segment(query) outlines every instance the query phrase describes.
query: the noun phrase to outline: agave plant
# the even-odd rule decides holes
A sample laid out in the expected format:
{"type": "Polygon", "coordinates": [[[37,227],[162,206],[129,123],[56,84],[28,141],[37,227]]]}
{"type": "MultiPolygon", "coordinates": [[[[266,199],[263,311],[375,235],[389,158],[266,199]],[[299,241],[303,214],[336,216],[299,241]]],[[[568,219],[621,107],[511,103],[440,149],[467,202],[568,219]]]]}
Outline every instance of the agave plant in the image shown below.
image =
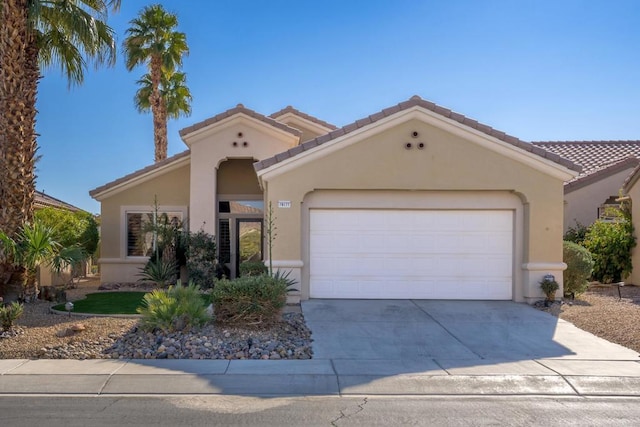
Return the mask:
{"type": "Polygon", "coordinates": [[[178,271],[178,267],[176,262],[172,260],[166,260],[159,258],[154,259],[150,259],[138,275],[140,277],[139,281],[150,281],[161,287],[165,287],[176,282],[178,271]]]}

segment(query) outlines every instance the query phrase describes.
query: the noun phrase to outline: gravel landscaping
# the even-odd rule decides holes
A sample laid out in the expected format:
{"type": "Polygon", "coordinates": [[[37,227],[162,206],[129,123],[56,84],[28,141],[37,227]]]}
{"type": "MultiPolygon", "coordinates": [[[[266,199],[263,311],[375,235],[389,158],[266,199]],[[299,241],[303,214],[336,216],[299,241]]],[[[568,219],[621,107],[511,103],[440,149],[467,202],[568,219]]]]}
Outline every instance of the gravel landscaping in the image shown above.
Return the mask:
{"type": "MultiPolygon", "coordinates": [[[[310,333],[300,312],[283,313],[282,321],[268,327],[245,328],[209,325],[186,333],[149,333],[138,328],[138,319],[102,317],[83,318],[52,314],[48,311],[52,303],[38,302],[25,305],[24,315],[18,320],[16,329],[10,334],[0,335],[0,359],[19,358],[91,359],[98,358],[142,358],[239,359],[310,359],[312,355],[310,333]]],[[[79,299],[88,292],[96,292],[98,283],[90,282],[68,291],[69,300],[79,299]]]]}
{"type": "MultiPolygon", "coordinates": [[[[13,331],[7,334],[0,334],[0,359],[17,358],[63,358],[68,359],[123,358],[256,359],[308,359],[312,358],[311,335],[299,310],[283,314],[283,321],[268,327],[245,328],[209,325],[187,333],[149,333],[139,329],[137,319],[127,318],[97,317],[84,318],[53,314],[48,311],[52,303],[38,302],[25,305],[24,314],[13,331]]],[[[626,286],[621,289],[623,299],[619,299],[616,287],[591,286],[589,291],[571,301],[547,307],[540,304],[536,307],[568,321],[585,331],[640,352],[640,287],[626,286]]],[[[68,291],[69,300],[77,300],[87,293],[97,291],[97,281],[82,284],[76,288],[68,291]]]]}
{"type": "Polygon", "coordinates": [[[587,292],[579,296],[573,301],[568,300],[561,304],[557,303],[547,309],[538,304],[538,308],[572,323],[576,326],[595,335],[634,350],[640,353],[640,330],[638,326],[640,322],[640,287],[632,286],[625,286],[621,288],[621,300],[615,286],[592,285],[587,292]]]}

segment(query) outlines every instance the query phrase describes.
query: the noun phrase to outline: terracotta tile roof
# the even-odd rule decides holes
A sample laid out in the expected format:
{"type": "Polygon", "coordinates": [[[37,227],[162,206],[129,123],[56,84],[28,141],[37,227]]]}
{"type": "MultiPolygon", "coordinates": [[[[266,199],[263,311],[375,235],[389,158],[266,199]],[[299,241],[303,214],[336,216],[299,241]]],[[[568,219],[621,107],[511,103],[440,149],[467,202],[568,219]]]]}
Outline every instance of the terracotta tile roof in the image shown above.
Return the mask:
{"type": "Polygon", "coordinates": [[[34,208],[39,209],[47,207],[51,207],[68,210],[74,212],[83,211],[83,210],[75,206],[46,194],[40,191],[36,191],[35,193],[34,208]]]}
{"type": "Polygon", "coordinates": [[[241,104],[237,104],[237,106],[198,123],[187,127],[179,131],[180,136],[183,137],[193,132],[223,120],[237,114],[243,114],[263,122],[269,125],[292,134],[299,137],[302,135],[302,132],[296,129],[279,122],[270,117],[265,116],[245,107],[241,104]]]}
{"type": "Polygon", "coordinates": [[[564,190],[565,194],[576,190],[582,188],[599,180],[610,176],[630,168],[634,168],[640,163],[640,159],[633,156],[629,156],[611,161],[593,168],[571,180],[565,183],[564,190]]]}
{"type": "Polygon", "coordinates": [[[95,196],[105,191],[138,177],[175,162],[190,155],[190,150],[186,150],[182,152],[156,163],[131,173],[108,183],[94,189],[89,192],[90,196],[95,198],[95,196]]]}
{"type": "Polygon", "coordinates": [[[542,141],[532,142],[533,145],[541,148],[570,160],[583,167],[583,173],[575,179],[585,175],[589,175],[592,171],[612,162],[618,160],[632,156],[640,159],[640,141],[630,141],[542,141]]]}
{"type": "Polygon", "coordinates": [[[572,170],[581,171],[580,167],[569,160],[563,158],[558,155],[531,144],[462,115],[423,99],[418,96],[413,96],[408,100],[383,110],[329,133],[303,143],[287,151],[254,164],[257,171],[267,168],[289,158],[293,157],[302,152],[323,144],[387,117],[402,111],[418,106],[464,125],[522,149],[562,165],[572,170]]]}
{"type": "Polygon", "coordinates": [[[291,113],[309,121],[313,122],[319,125],[327,128],[333,130],[338,128],[332,124],[315,117],[307,114],[298,110],[291,106],[288,106],[280,110],[269,115],[270,118],[276,119],[284,114],[291,113]]]}

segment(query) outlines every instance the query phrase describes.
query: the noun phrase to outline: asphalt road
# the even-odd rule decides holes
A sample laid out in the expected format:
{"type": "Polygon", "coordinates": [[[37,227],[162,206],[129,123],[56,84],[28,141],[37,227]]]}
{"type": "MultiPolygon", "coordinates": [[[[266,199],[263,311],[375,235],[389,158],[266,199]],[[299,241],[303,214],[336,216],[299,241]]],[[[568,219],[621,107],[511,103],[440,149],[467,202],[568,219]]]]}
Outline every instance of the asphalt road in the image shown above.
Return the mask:
{"type": "Polygon", "coordinates": [[[264,398],[232,396],[110,397],[85,397],[12,396],[0,398],[0,426],[110,426],[299,426],[384,426],[407,425],[444,426],[613,426],[640,425],[640,399],[620,398],[596,398],[492,397],[366,397],[358,398],[352,397],[264,398]]]}

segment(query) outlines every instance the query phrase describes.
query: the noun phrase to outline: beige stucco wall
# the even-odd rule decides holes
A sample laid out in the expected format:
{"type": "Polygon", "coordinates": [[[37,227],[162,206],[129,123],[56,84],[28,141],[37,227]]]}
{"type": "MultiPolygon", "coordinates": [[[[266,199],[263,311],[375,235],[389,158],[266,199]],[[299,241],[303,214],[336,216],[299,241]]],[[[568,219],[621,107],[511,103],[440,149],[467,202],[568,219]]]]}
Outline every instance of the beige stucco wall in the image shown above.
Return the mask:
{"type": "Polygon", "coordinates": [[[640,248],[638,245],[640,245],[640,221],[640,185],[637,181],[628,191],[628,195],[631,199],[632,207],[631,211],[632,213],[632,220],[635,231],[634,231],[638,244],[635,248],[632,249],[632,262],[633,270],[629,277],[625,279],[626,283],[637,285],[640,285],[640,248]]]}
{"type": "Polygon", "coordinates": [[[262,195],[262,191],[259,184],[256,173],[253,166],[253,159],[231,159],[221,163],[218,169],[217,178],[217,194],[230,195],[262,195]]]}
{"type": "Polygon", "coordinates": [[[576,225],[576,221],[586,226],[591,225],[597,218],[598,207],[606,201],[609,197],[618,195],[624,181],[629,175],[633,169],[633,165],[627,169],[565,194],[564,225],[564,231],[576,225]]]}
{"type": "Polygon", "coordinates": [[[308,195],[317,190],[363,190],[498,191],[514,192],[522,201],[522,229],[521,248],[516,248],[522,255],[523,265],[514,266],[514,274],[522,284],[519,300],[531,301],[543,297],[538,282],[544,274],[551,273],[561,282],[562,276],[563,181],[510,158],[417,119],[416,118],[307,163],[277,175],[263,177],[267,191],[266,199],[277,206],[279,200],[291,201],[291,209],[276,209],[278,235],[273,250],[273,260],[284,268],[297,269],[301,282],[301,298],[308,297],[308,278],[303,277],[305,261],[302,234],[309,232],[303,226],[304,220],[303,203],[308,195]],[[422,150],[415,148],[420,141],[427,146],[422,150]],[[416,130],[420,138],[413,139],[409,136],[416,130]],[[414,149],[405,149],[406,142],[412,142],[414,149]]]}
{"type": "Polygon", "coordinates": [[[154,205],[154,197],[157,197],[157,202],[160,207],[167,206],[184,208],[188,216],[190,167],[187,165],[158,176],[151,180],[133,186],[106,198],[101,201],[101,237],[100,248],[101,282],[133,282],[137,280],[138,269],[144,265],[145,260],[138,258],[127,258],[124,248],[124,226],[122,212],[123,207],[132,206],[147,208],[152,210],[154,205]]]}

